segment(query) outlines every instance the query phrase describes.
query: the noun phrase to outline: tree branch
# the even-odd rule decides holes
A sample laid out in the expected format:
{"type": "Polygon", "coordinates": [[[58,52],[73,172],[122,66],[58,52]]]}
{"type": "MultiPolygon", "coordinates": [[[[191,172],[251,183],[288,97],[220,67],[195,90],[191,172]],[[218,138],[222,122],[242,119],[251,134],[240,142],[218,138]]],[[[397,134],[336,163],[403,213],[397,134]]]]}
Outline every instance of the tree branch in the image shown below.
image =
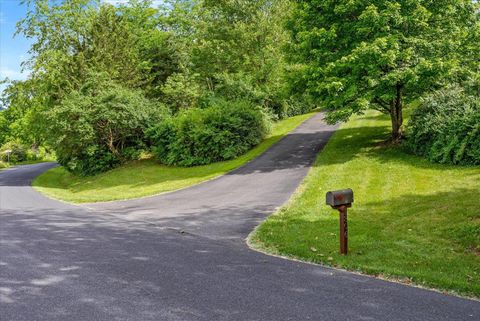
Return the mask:
{"type": "Polygon", "coordinates": [[[373,103],[378,105],[381,108],[377,109],[378,111],[390,113],[390,108],[389,104],[385,101],[378,97],[375,97],[372,101],[373,103]]]}

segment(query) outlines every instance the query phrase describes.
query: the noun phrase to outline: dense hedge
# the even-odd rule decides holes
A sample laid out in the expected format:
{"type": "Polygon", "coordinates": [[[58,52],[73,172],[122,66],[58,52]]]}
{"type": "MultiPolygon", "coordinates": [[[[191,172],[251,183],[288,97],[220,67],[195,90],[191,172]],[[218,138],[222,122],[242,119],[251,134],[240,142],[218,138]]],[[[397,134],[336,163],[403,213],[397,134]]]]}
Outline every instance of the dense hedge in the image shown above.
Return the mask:
{"type": "Polygon", "coordinates": [[[270,119],[258,108],[253,107],[247,102],[238,101],[234,102],[216,101],[215,105],[204,109],[192,109],[171,118],[150,129],[149,135],[155,147],[154,151],[158,159],[163,163],[169,165],[191,166],[207,164],[218,161],[232,159],[244,153],[262,141],[270,129],[270,119]]]}
{"type": "Polygon", "coordinates": [[[103,75],[99,74],[92,76],[86,84],[78,91],[74,91],[48,113],[48,119],[51,124],[50,133],[50,145],[54,146],[58,162],[68,170],[78,175],[91,175],[108,170],[126,161],[137,158],[140,153],[146,148],[144,131],[152,124],[158,122],[166,111],[159,106],[146,99],[141,91],[124,88],[103,75]]]}
{"type": "Polygon", "coordinates": [[[408,148],[416,154],[424,156],[433,162],[468,165],[480,165],[480,98],[467,95],[460,88],[449,88],[437,92],[424,99],[420,106],[416,109],[411,117],[407,128],[408,148]]]}
{"type": "Polygon", "coordinates": [[[310,104],[300,99],[293,98],[285,100],[278,104],[272,106],[273,112],[279,119],[285,119],[290,117],[307,113],[311,111],[315,108],[315,104],[310,104]]]}

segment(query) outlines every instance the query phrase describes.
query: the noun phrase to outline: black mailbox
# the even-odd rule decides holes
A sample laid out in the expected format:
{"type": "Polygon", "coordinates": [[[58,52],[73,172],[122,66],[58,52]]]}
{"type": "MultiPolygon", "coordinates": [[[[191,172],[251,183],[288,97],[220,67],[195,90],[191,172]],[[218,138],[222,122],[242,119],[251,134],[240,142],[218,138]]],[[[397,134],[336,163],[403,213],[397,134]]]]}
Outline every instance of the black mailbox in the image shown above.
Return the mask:
{"type": "Polygon", "coordinates": [[[348,206],[348,207],[354,202],[353,191],[352,189],[345,189],[343,190],[331,191],[327,192],[326,197],[326,204],[331,206],[335,208],[341,206],[348,206]]]}

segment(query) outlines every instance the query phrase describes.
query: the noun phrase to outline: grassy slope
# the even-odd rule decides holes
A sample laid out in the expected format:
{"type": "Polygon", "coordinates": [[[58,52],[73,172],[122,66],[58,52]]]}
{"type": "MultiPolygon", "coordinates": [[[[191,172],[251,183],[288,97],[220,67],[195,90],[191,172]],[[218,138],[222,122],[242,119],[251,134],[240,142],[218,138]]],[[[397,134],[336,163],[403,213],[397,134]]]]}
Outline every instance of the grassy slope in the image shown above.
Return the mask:
{"type": "Polygon", "coordinates": [[[478,207],[478,195],[480,191],[480,168],[436,165],[414,156],[409,155],[396,148],[379,147],[378,143],[388,136],[389,124],[388,119],[375,113],[368,113],[349,122],[338,131],[318,158],[314,167],[289,204],[262,224],[251,237],[251,244],[258,249],[306,260],[401,280],[431,287],[480,297],[480,211],[478,207]],[[325,192],[348,187],[354,188],[355,202],[349,213],[349,234],[350,252],[348,256],[339,256],[338,251],[338,213],[325,205],[325,192]]]}
{"type": "Polygon", "coordinates": [[[169,167],[161,165],[153,160],[144,160],[130,163],[121,167],[94,177],[79,178],[72,175],[62,168],[55,168],[38,177],[32,184],[36,189],[50,197],[70,202],[79,203],[106,201],[136,198],[187,187],[216,177],[241,166],[259,155],[284,136],[315,113],[311,113],[293,117],[277,122],[274,126],[271,134],[267,139],[250,151],[236,159],[207,165],[187,168],[181,167],[169,167]]]}

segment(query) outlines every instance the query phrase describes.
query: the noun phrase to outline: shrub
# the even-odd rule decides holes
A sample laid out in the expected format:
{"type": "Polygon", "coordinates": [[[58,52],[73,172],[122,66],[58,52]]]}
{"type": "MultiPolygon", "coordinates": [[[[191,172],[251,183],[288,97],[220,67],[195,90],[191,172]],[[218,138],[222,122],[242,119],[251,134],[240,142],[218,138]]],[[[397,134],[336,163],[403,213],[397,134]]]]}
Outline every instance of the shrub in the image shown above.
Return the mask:
{"type": "Polygon", "coordinates": [[[217,100],[215,105],[204,109],[191,109],[154,127],[149,130],[149,136],[152,140],[155,147],[154,151],[158,159],[164,164],[186,166],[201,165],[235,158],[244,153],[262,141],[268,132],[270,122],[268,117],[258,108],[253,107],[247,102],[242,101],[228,102],[217,100]]]}
{"type": "Polygon", "coordinates": [[[424,156],[433,162],[469,165],[480,165],[480,98],[465,94],[461,88],[453,87],[438,91],[424,99],[421,104],[414,112],[408,124],[407,131],[407,147],[416,154],[424,156]]]}
{"type": "Polygon", "coordinates": [[[54,146],[58,161],[69,171],[79,175],[91,175],[108,170],[138,155],[137,151],[145,148],[144,130],[151,124],[159,120],[166,113],[164,108],[158,107],[145,98],[140,91],[123,88],[101,74],[90,77],[86,84],[78,91],[74,91],[48,113],[51,146],[54,146]]]}
{"type": "Polygon", "coordinates": [[[22,144],[18,141],[11,141],[6,143],[0,147],[0,160],[4,161],[5,162],[10,161],[11,163],[15,163],[25,161],[29,158],[27,158],[28,151],[28,147],[22,144]],[[9,156],[6,152],[7,150],[11,151],[9,156]]]}
{"type": "Polygon", "coordinates": [[[313,110],[315,106],[313,104],[309,104],[299,99],[286,99],[279,104],[274,106],[273,112],[279,119],[283,119],[298,115],[304,114],[309,112],[313,110]]]}
{"type": "Polygon", "coordinates": [[[6,143],[0,147],[0,161],[7,162],[8,160],[12,163],[17,163],[25,161],[33,161],[52,160],[55,158],[44,147],[34,148],[30,148],[18,140],[14,140],[6,143]],[[7,150],[11,150],[10,157],[4,152],[7,150]]]}

